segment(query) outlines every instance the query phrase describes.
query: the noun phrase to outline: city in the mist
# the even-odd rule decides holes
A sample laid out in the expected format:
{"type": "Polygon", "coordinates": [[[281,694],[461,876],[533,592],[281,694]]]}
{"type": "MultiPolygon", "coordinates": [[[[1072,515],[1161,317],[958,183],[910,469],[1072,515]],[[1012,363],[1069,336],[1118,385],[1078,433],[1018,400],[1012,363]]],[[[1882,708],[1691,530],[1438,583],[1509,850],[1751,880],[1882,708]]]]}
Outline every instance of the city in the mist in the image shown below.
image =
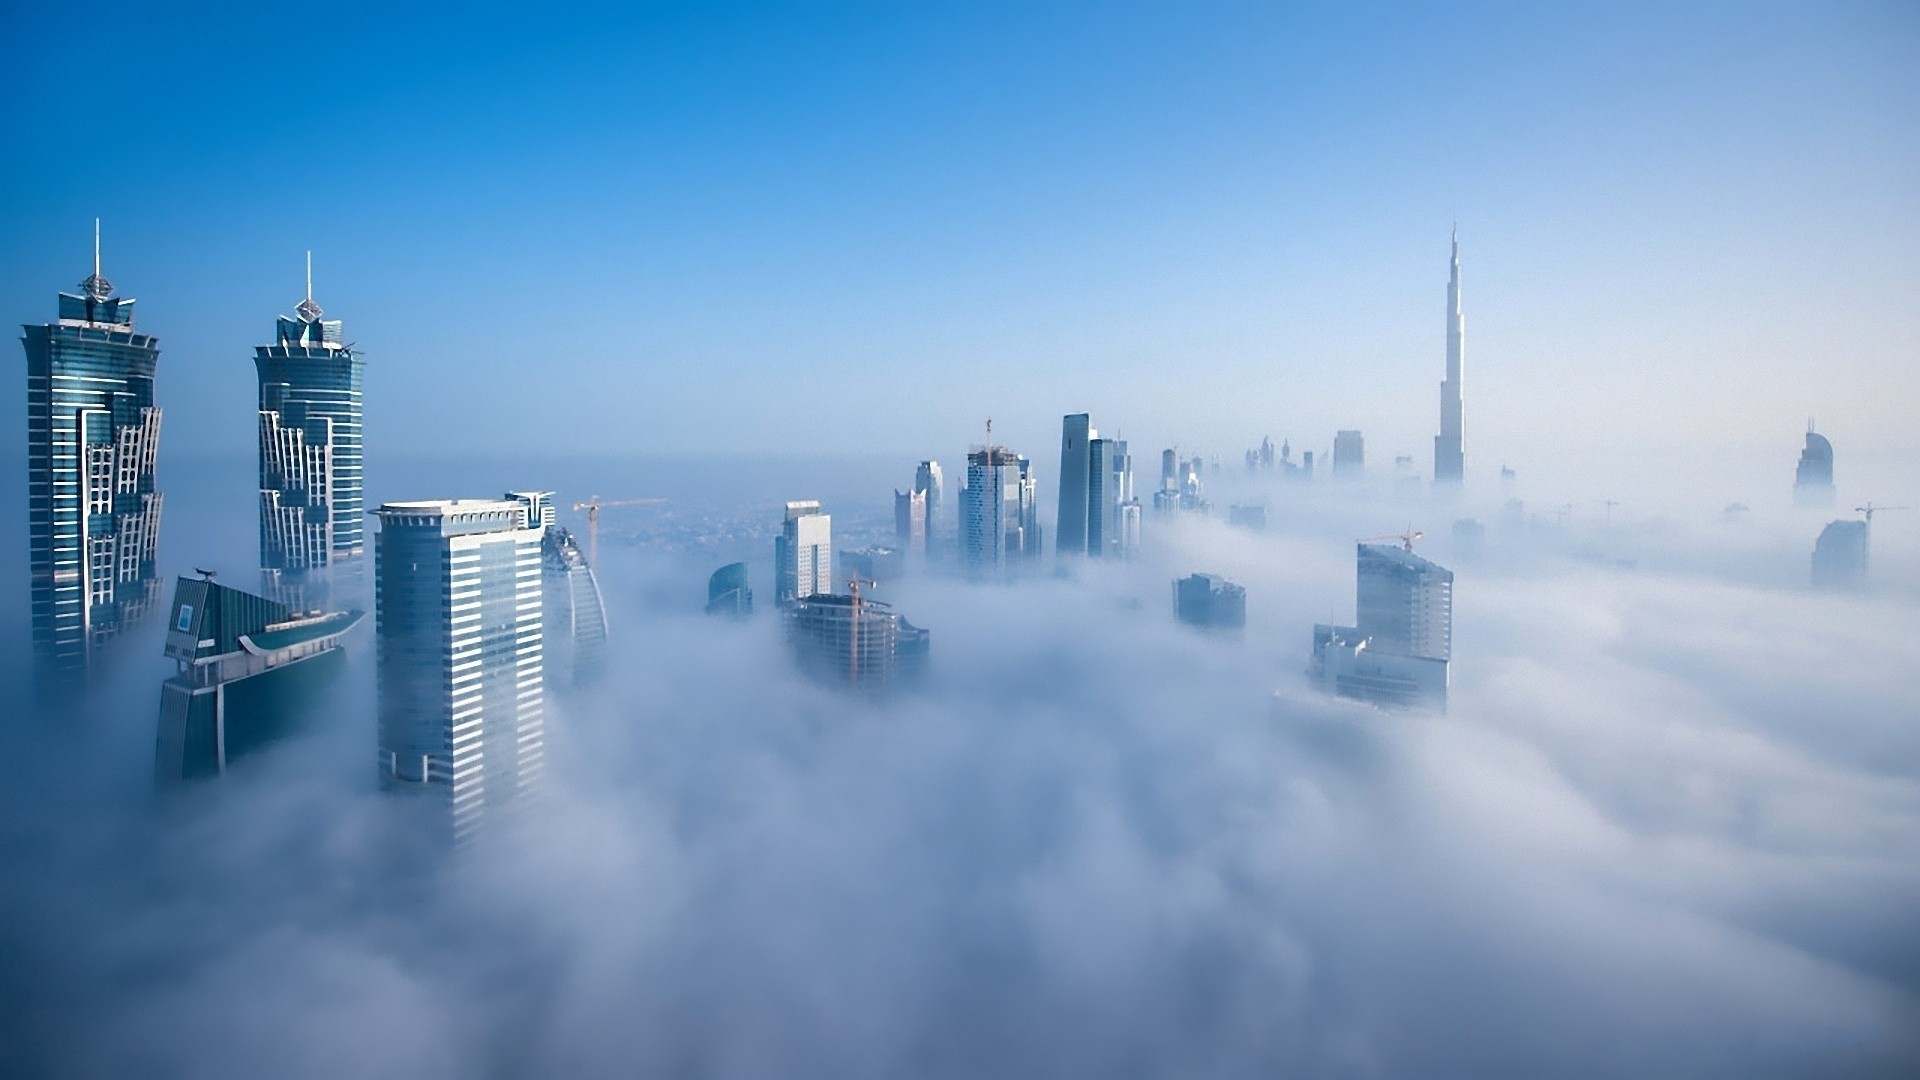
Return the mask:
{"type": "MultiPolygon", "coordinates": [[[[27,1077],[1909,1076],[1920,1060],[1920,86],[1920,15],[1908,3],[1762,6],[934,5],[658,5],[409,12],[354,5],[6,7],[0,97],[0,304],[28,341],[0,419],[0,692],[13,703],[0,768],[0,1074],[27,1077]],[[494,499],[551,491],[556,523],[542,534],[537,500],[484,504],[589,566],[607,628],[597,678],[541,681],[539,782],[450,841],[439,774],[408,778],[389,744],[408,663],[395,585],[423,564],[377,554],[429,500],[494,499]],[[364,369],[364,538],[322,606],[365,611],[299,692],[301,720],[247,751],[239,690],[218,776],[183,779],[161,686],[184,675],[180,595],[276,594],[262,431],[269,360],[350,354],[364,369]],[[124,332],[109,298],[137,298],[130,330],[158,339],[151,404],[77,423],[115,461],[157,429],[157,459],[108,477],[91,537],[134,551],[147,494],[161,494],[156,554],[105,570],[159,589],[151,611],[104,602],[71,686],[47,692],[46,595],[56,595],[62,488],[43,497],[46,401],[35,342],[124,332]],[[1368,635],[1368,549],[1450,585],[1439,654],[1368,635]],[[1200,628],[1173,585],[1202,573],[1244,590],[1244,626],[1200,628]],[[823,597],[790,596],[809,500],[832,522],[823,597]],[[889,637],[837,651],[794,631],[817,614],[869,611],[889,637]],[[1117,473],[1072,441],[1079,413],[1131,466],[1130,491],[1062,498],[1117,473]],[[1026,458],[1033,482],[962,494],[983,444],[1026,458]],[[1462,479],[1446,478],[1449,334],[1460,327],[1462,479]],[[752,614],[717,612],[709,575],[743,561],[752,614]],[[924,461],[945,472],[937,500],[914,502],[924,461]],[[1378,653],[1384,683],[1334,677],[1378,653]],[[1416,668],[1443,690],[1379,691],[1416,668]]],[[[231,654],[243,666],[324,623],[296,613],[231,654]]],[[[543,562],[546,662],[566,653],[552,606],[553,563],[543,562]]]]}

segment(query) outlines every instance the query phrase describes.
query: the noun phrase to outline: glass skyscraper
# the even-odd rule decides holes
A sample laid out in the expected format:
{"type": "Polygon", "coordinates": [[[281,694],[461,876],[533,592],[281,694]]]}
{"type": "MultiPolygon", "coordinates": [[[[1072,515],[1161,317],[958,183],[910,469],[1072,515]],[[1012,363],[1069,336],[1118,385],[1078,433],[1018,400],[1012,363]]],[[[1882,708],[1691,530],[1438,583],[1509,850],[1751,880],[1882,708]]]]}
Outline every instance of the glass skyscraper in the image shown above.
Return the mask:
{"type": "Polygon", "coordinates": [[[1010,574],[1017,565],[1039,558],[1042,550],[1042,532],[1038,521],[1037,483],[1028,460],[1001,446],[985,445],[969,453],[966,485],[961,492],[961,544],[969,575],[978,579],[998,578],[1010,574]]]}
{"type": "Polygon", "coordinates": [[[570,530],[549,523],[542,543],[545,615],[543,634],[547,647],[544,660],[549,686],[559,688],[584,687],[596,681],[606,671],[608,627],[603,599],[595,575],[570,530]]]}
{"type": "Polygon", "coordinates": [[[412,789],[444,803],[434,814],[456,842],[469,837],[485,818],[508,808],[536,785],[543,767],[544,735],[542,537],[551,509],[542,493],[525,493],[500,499],[387,503],[376,511],[381,526],[375,545],[379,760],[383,783],[391,789],[412,789]]]}
{"type": "Polygon", "coordinates": [[[79,294],[59,293],[57,321],[23,328],[27,367],[27,442],[30,622],[36,681],[43,693],[62,694],[82,686],[102,647],[152,610],[161,594],[155,558],[163,502],[154,479],[162,411],[153,404],[158,341],[134,330],[132,299],[114,297],[112,285],[100,273],[97,221],[93,273],[81,283],[79,294]]]}
{"type": "Polygon", "coordinates": [[[309,257],[307,295],[291,316],[278,318],[275,344],[256,347],[259,422],[260,558],[273,590],[304,607],[309,577],[338,563],[362,558],[364,548],[362,430],[362,357],[344,343],[340,320],[322,320],[323,311],[313,300],[309,257]]]}

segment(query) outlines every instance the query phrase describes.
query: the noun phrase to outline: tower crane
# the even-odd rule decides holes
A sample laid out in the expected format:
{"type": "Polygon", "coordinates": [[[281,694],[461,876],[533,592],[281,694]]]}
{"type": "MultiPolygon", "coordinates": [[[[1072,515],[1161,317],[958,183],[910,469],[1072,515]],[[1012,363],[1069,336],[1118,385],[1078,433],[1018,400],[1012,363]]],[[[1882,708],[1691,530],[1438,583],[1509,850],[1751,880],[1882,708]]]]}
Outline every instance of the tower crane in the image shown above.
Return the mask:
{"type": "Polygon", "coordinates": [[[602,501],[598,495],[592,495],[587,502],[574,503],[571,509],[577,512],[584,511],[587,516],[589,532],[589,560],[592,567],[598,568],[597,551],[597,528],[600,511],[605,508],[659,504],[667,502],[667,498],[645,498],[602,501]]]}
{"type": "Polygon", "coordinates": [[[850,682],[857,684],[859,679],[859,643],[861,616],[863,605],[861,590],[862,585],[877,586],[878,582],[862,577],[857,572],[849,575],[848,584],[850,597],[849,674],[850,682]]]}
{"type": "Polygon", "coordinates": [[[1407,530],[1401,534],[1360,538],[1360,543],[1379,542],[1391,540],[1400,541],[1404,546],[1405,551],[1409,553],[1413,552],[1413,542],[1424,538],[1424,532],[1414,530],[1410,522],[1407,530]]]}
{"type": "Polygon", "coordinates": [[[1855,508],[1855,512],[1862,514],[1869,528],[1874,514],[1881,511],[1892,510],[1903,510],[1911,507],[1905,506],[1877,506],[1870,501],[1861,506],[1855,508]]]}

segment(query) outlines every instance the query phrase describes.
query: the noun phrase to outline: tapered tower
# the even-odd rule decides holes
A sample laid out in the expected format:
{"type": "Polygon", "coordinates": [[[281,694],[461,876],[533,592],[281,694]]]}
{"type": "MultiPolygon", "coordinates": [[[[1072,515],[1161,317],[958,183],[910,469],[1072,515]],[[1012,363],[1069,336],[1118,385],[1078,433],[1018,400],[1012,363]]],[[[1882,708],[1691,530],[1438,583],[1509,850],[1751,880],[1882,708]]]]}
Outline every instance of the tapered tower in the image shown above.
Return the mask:
{"type": "Polygon", "coordinates": [[[1451,243],[1450,276],[1447,291],[1447,345],[1445,378],[1441,385],[1440,431],[1434,442],[1434,479],[1436,484],[1458,484],[1463,480],[1464,466],[1462,379],[1464,343],[1464,319],[1461,304],[1460,263],[1456,226],[1451,243]]]}

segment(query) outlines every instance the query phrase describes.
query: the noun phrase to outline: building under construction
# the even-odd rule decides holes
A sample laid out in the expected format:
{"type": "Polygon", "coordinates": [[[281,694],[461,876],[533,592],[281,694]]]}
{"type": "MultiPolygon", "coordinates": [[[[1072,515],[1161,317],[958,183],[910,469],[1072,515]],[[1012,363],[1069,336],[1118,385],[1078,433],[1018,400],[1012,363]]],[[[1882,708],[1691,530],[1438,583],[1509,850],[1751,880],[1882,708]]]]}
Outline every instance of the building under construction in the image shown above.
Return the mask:
{"type": "Polygon", "coordinates": [[[799,599],[788,613],[787,633],[789,646],[800,668],[822,683],[878,689],[917,682],[925,674],[929,652],[929,632],[906,621],[890,605],[854,594],[816,594],[799,599]]]}

